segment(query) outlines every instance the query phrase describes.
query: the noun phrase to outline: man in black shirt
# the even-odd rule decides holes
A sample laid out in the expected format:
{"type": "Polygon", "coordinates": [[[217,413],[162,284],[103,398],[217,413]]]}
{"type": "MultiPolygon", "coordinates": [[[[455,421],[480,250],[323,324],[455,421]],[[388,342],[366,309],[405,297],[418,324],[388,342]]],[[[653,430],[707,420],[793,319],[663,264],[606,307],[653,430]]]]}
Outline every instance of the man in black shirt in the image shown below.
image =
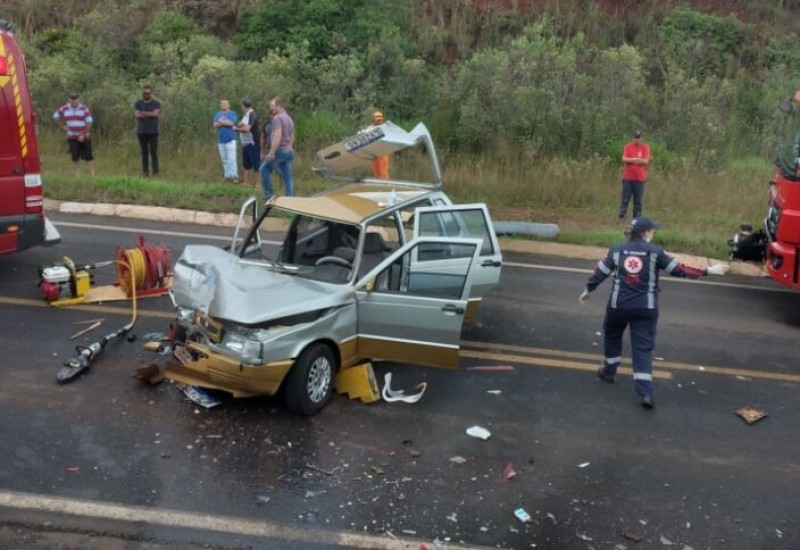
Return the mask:
{"type": "Polygon", "coordinates": [[[152,97],[152,87],[147,85],[142,88],[142,99],[137,100],[134,105],[134,116],[136,120],[136,131],[140,146],[142,163],[142,175],[147,178],[150,174],[149,167],[149,161],[152,157],[152,174],[155,178],[159,175],[158,144],[159,125],[158,120],[161,106],[159,101],[152,97]]]}

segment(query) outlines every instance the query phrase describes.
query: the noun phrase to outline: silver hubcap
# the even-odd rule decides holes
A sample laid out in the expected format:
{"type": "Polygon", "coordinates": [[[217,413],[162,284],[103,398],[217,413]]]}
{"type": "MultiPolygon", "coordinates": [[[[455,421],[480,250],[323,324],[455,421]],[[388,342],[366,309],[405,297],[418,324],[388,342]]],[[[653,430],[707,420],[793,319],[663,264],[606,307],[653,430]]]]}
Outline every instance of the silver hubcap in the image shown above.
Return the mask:
{"type": "Polygon", "coordinates": [[[321,402],[326,395],[331,382],[332,370],[332,365],[326,357],[320,356],[313,362],[309,371],[307,389],[310,400],[315,403],[321,402]]]}

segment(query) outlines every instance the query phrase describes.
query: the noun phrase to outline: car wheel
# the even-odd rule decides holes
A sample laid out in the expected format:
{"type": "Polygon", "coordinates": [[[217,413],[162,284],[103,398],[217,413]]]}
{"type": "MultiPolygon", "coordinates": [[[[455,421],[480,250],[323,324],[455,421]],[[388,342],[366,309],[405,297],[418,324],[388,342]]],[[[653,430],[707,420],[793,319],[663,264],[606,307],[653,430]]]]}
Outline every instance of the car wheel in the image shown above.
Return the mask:
{"type": "Polygon", "coordinates": [[[337,369],[336,361],[332,350],[326,345],[318,343],[312,345],[302,352],[289,373],[286,382],[286,401],[288,409],[296,413],[311,416],[320,411],[327,403],[332,393],[333,377],[337,369]]]}

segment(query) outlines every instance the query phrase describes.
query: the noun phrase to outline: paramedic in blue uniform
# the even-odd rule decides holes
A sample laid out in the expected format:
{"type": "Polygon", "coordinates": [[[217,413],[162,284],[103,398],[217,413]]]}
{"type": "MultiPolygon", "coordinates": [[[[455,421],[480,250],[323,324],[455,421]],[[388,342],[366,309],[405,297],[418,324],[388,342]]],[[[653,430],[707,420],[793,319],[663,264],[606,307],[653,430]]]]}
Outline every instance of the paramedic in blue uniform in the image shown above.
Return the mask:
{"type": "Polygon", "coordinates": [[[650,409],[654,407],[652,384],[652,352],[654,348],[658,315],[659,271],[663,270],[673,276],[693,279],[709,275],[724,275],[730,268],[724,264],[717,264],[706,268],[687,265],[668,255],[662,247],[651,243],[654,231],[661,226],[647,217],[638,217],[633,219],[628,229],[630,233],[629,240],[611,247],[605,258],[598,263],[579,299],[581,303],[585,303],[593,291],[609,276],[613,276],[613,284],[607,305],[603,326],[604,334],[604,366],[597,371],[597,378],[610,383],[615,382],[617,369],[621,361],[622,339],[625,329],[630,326],[634,386],[643,407],[650,409]]]}

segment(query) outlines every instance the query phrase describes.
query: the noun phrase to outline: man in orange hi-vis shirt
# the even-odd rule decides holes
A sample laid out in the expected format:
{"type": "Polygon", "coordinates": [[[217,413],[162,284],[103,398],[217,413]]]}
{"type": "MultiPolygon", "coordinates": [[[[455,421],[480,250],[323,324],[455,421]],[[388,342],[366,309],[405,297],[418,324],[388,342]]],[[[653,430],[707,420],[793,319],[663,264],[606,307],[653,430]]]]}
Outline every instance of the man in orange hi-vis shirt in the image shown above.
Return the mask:
{"type": "MultiPolygon", "coordinates": [[[[383,155],[372,161],[372,168],[373,174],[376,178],[385,179],[389,179],[389,159],[388,155],[383,155]]],[[[380,111],[375,111],[372,117],[372,121],[369,128],[381,125],[385,122],[383,113],[380,111]]]]}
{"type": "Polygon", "coordinates": [[[642,131],[634,130],[632,134],[632,140],[625,145],[623,150],[622,159],[624,166],[622,177],[622,189],[619,216],[619,220],[625,220],[629,201],[633,196],[633,219],[642,215],[642,206],[650,158],[650,147],[642,139],[642,131]]]}

